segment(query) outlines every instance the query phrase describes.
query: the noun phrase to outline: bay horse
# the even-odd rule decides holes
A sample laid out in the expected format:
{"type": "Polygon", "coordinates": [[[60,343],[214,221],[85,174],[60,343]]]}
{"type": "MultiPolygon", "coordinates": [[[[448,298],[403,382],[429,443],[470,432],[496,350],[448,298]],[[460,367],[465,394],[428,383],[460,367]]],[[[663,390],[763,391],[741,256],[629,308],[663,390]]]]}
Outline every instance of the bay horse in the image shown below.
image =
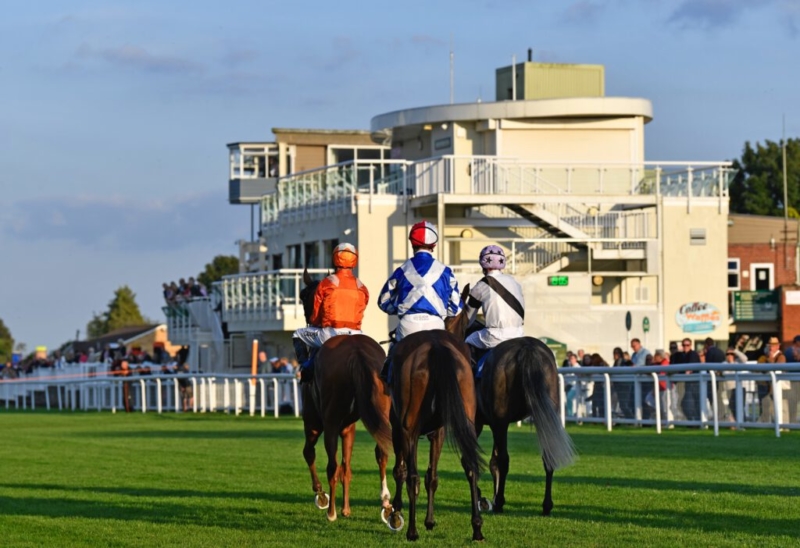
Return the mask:
{"type": "MultiPolygon", "coordinates": [[[[341,480],[343,487],[343,516],[349,517],[351,512],[349,501],[352,451],[355,439],[356,423],[360,418],[376,442],[375,455],[381,478],[381,516],[385,523],[389,512],[389,492],[386,475],[391,439],[389,422],[390,398],[384,394],[383,384],[379,376],[385,357],[384,349],[370,337],[363,335],[339,335],[327,340],[316,355],[312,381],[302,387],[305,442],[303,454],[310,471],[316,506],[321,509],[327,509],[327,520],[332,521],[337,519],[335,500],[337,482],[341,480]],[[317,474],[315,444],[323,433],[325,449],[328,457],[327,472],[329,495],[325,494],[317,474]],[[342,461],[337,463],[338,437],[342,437],[342,461]]],[[[320,281],[313,281],[305,269],[302,277],[305,285],[300,294],[307,323],[313,311],[314,294],[320,281]]]]}
{"type": "Polygon", "coordinates": [[[553,353],[542,341],[533,337],[521,337],[502,342],[491,350],[484,363],[480,380],[476,381],[479,404],[477,427],[479,434],[485,424],[492,430],[494,443],[489,465],[494,484],[493,511],[502,514],[505,501],[504,490],[509,469],[508,438],[509,424],[531,417],[535,426],[546,477],[542,516],[549,516],[553,508],[552,493],[553,471],[570,464],[576,459],[576,451],[571,439],[563,427],[558,411],[559,393],[557,367],[553,353]]]}
{"type": "Polygon", "coordinates": [[[392,372],[389,380],[392,396],[391,424],[393,445],[396,459],[394,470],[396,489],[387,526],[398,532],[403,527],[402,508],[402,485],[406,483],[409,500],[409,520],[406,538],[413,541],[419,538],[416,526],[416,506],[420,483],[417,461],[417,449],[419,438],[426,434],[430,442],[429,465],[424,479],[428,498],[427,512],[424,523],[429,531],[435,526],[433,514],[434,495],[438,485],[437,467],[445,437],[445,431],[459,456],[470,486],[472,517],[473,540],[483,540],[477,480],[484,463],[478,443],[475,422],[477,407],[476,396],[468,349],[463,339],[448,331],[453,324],[460,325],[459,316],[467,316],[463,313],[447,323],[448,330],[435,330],[412,333],[398,342],[394,350],[392,372]]]}

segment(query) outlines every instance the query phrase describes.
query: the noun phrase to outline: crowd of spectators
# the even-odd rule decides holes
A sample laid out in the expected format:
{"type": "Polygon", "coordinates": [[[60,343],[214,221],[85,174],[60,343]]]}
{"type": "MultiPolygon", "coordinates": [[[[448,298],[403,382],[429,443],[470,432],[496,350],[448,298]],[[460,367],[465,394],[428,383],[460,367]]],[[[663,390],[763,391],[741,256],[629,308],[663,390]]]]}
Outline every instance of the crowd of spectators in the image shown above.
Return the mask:
{"type": "Polygon", "coordinates": [[[208,291],[205,285],[191,277],[187,281],[182,277],[177,284],[173,281],[169,283],[162,283],[163,292],[163,296],[167,304],[175,304],[194,299],[208,296],[208,291]]]}
{"type": "MultiPolygon", "coordinates": [[[[760,341],[756,341],[757,345],[749,345],[745,336],[724,351],[711,338],[707,338],[698,346],[689,338],[671,343],[668,350],[658,349],[650,353],[637,338],[631,339],[631,353],[619,347],[613,349],[613,355],[610,363],[597,353],[589,354],[580,349],[575,352],[568,351],[562,368],[594,366],[608,367],[645,366],[659,366],[706,363],[722,363],[741,364],[749,362],[768,363],[800,362],[800,334],[789,347],[782,351],[778,337],[772,337],[759,349],[760,341]]],[[[642,384],[642,419],[648,419],[654,415],[658,397],[662,420],[673,420],[680,415],[689,420],[700,420],[702,406],[710,409],[713,389],[709,380],[706,392],[706,402],[701,401],[700,382],[672,382],[666,374],[661,372],[658,391],[651,384],[642,384]]],[[[602,382],[582,381],[566,385],[566,411],[568,416],[576,416],[579,404],[585,405],[585,416],[605,417],[606,393],[602,382]]],[[[611,385],[611,409],[613,418],[636,418],[635,384],[631,382],[613,381],[611,385]]],[[[722,371],[717,374],[724,415],[723,420],[732,420],[736,413],[736,384],[733,372],[722,371]]],[[[772,383],[759,380],[756,384],[760,420],[769,422],[772,411],[772,383]]],[[[788,422],[797,422],[799,383],[794,386],[788,381],[781,381],[779,385],[788,408],[788,422]]]]}

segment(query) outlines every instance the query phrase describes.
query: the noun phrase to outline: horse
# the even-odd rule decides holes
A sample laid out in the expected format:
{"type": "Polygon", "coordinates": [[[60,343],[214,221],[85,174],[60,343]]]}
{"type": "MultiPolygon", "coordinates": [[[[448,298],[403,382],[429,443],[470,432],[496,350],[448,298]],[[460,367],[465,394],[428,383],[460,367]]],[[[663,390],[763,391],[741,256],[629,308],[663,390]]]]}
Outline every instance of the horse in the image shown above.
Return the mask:
{"type": "MultiPolygon", "coordinates": [[[[327,520],[332,521],[337,519],[335,500],[337,481],[341,481],[343,486],[343,516],[349,517],[351,512],[349,501],[351,470],[351,458],[355,437],[356,423],[360,418],[376,442],[375,455],[381,478],[381,519],[387,522],[390,506],[386,472],[391,444],[391,436],[389,422],[390,398],[384,394],[383,384],[379,377],[380,370],[385,359],[385,352],[379,344],[366,335],[339,335],[327,340],[316,355],[316,364],[311,382],[303,385],[303,416],[305,439],[303,454],[310,471],[316,506],[320,509],[327,509],[327,520]],[[327,473],[330,494],[326,495],[317,474],[315,444],[322,433],[328,458],[327,473]],[[342,461],[337,464],[338,437],[342,437],[342,461]]],[[[307,323],[313,311],[314,295],[319,282],[312,280],[305,269],[303,274],[304,288],[299,292],[307,323]]]]}
{"type": "Polygon", "coordinates": [[[416,508],[420,479],[417,464],[417,447],[420,436],[427,435],[430,442],[429,466],[424,479],[428,498],[427,513],[424,521],[427,531],[435,526],[433,512],[434,497],[438,484],[437,467],[445,437],[445,428],[453,447],[460,456],[462,466],[469,482],[471,495],[473,540],[483,540],[482,520],[478,506],[478,475],[485,464],[480,452],[474,423],[477,406],[474,382],[469,359],[469,351],[463,340],[449,331],[451,324],[458,324],[458,319],[447,322],[448,330],[435,330],[413,333],[402,339],[395,347],[390,383],[392,396],[391,424],[393,445],[396,459],[393,474],[397,485],[387,526],[398,532],[404,525],[402,514],[402,485],[406,483],[409,500],[409,521],[406,539],[413,541],[419,538],[416,526],[416,508]]]}
{"type": "Polygon", "coordinates": [[[476,383],[479,405],[476,427],[479,435],[484,425],[488,425],[492,432],[494,441],[489,467],[493,478],[494,490],[493,504],[488,506],[496,513],[502,513],[505,503],[504,490],[509,469],[508,438],[509,424],[531,417],[535,426],[546,476],[545,494],[542,507],[542,516],[550,516],[553,507],[552,494],[553,471],[570,464],[577,458],[575,448],[569,436],[563,427],[558,411],[559,393],[556,362],[552,351],[539,339],[526,336],[505,341],[493,348],[487,356],[483,366],[481,378],[476,383]]]}

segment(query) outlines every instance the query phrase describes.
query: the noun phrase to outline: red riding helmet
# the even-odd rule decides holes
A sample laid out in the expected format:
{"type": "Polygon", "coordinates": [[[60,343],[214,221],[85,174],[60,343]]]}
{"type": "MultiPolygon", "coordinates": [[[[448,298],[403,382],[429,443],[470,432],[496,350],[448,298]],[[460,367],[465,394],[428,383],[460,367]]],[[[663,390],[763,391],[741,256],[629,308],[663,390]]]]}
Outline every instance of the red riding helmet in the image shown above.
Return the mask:
{"type": "Polygon", "coordinates": [[[354,268],[358,262],[358,256],[356,248],[352,244],[346,243],[342,243],[335,248],[332,255],[332,260],[335,267],[340,268],[354,268]]]}
{"type": "Polygon", "coordinates": [[[426,221],[422,221],[413,225],[409,234],[409,239],[412,245],[416,247],[434,247],[438,242],[438,234],[435,225],[426,221]]]}

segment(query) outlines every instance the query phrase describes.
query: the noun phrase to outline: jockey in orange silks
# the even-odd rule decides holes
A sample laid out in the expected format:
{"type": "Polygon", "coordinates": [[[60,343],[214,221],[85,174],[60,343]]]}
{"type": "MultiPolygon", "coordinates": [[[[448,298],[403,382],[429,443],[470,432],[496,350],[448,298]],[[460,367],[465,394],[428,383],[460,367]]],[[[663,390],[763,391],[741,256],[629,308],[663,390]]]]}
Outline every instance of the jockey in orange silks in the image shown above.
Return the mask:
{"type": "Polygon", "coordinates": [[[341,243],[333,250],[333,263],[336,269],[334,274],[330,275],[320,282],[314,295],[314,307],[309,326],[295,331],[293,335],[293,343],[298,361],[301,365],[301,382],[306,382],[310,378],[311,366],[309,347],[312,355],[330,338],[339,335],[347,335],[360,334],[363,317],[369,298],[367,287],[351,272],[358,262],[357,249],[350,243],[341,243]]]}

